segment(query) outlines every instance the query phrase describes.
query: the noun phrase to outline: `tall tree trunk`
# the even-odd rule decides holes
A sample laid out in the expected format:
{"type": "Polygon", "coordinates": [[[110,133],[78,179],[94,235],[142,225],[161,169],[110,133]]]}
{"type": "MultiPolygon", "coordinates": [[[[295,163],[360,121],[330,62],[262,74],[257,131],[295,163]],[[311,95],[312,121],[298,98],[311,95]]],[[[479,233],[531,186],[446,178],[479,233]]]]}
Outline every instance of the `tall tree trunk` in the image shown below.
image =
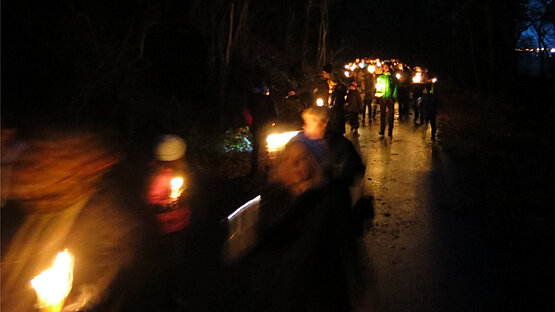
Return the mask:
{"type": "Polygon", "coordinates": [[[327,47],[327,39],[329,23],[328,13],[328,0],[322,0],[321,9],[321,15],[319,31],[319,37],[317,57],[317,65],[320,69],[327,61],[326,57],[327,47]]]}
{"type": "Polygon", "coordinates": [[[305,17],[305,22],[303,35],[302,46],[302,60],[301,58],[302,66],[304,67],[306,63],[306,58],[308,51],[308,41],[310,26],[310,13],[313,1],[314,0],[308,0],[308,2],[306,6],[305,17]]]}
{"type": "Polygon", "coordinates": [[[234,25],[234,16],[235,2],[232,2],[231,5],[229,16],[228,32],[227,39],[226,51],[225,54],[224,65],[226,68],[229,66],[230,60],[231,50],[233,37],[234,25]]]}

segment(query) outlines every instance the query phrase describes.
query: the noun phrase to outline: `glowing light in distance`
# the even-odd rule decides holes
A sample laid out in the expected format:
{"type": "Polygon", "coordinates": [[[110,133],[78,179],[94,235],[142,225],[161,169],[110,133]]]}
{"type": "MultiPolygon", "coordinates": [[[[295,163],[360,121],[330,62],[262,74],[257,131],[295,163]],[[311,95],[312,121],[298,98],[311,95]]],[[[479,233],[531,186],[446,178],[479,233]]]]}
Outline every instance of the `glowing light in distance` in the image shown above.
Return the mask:
{"type": "Polygon", "coordinates": [[[275,152],[279,151],[285,147],[285,145],[300,131],[290,131],[288,132],[271,134],[267,136],[266,140],[267,144],[268,152],[275,152]]]}
{"type": "Polygon", "coordinates": [[[349,65],[347,63],[344,67],[345,69],[349,69],[349,65]]]}
{"type": "Polygon", "coordinates": [[[367,69],[369,73],[374,73],[376,69],[377,68],[373,65],[369,65],[367,69]]]}
{"type": "Polygon", "coordinates": [[[357,67],[356,63],[355,65],[354,63],[350,68],[351,71],[354,71],[357,67]]]}
{"type": "Polygon", "coordinates": [[[360,68],[363,68],[367,66],[368,65],[364,62],[360,62],[359,65],[360,68]]]}
{"type": "Polygon", "coordinates": [[[422,81],[422,77],[420,72],[419,72],[417,73],[416,73],[414,77],[412,79],[413,83],[420,83],[422,81]]]}
{"type": "Polygon", "coordinates": [[[324,102],[322,98],[318,98],[316,101],[317,106],[324,106],[324,102]]]}
{"type": "Polygon", "coordinates": [[[36,291],[39,302],[39,307],[51,306],[60,308],[60,310],[64,300],[69,293],[72,287],[73,277],[73,257],[66,249],[62,252],[58,253],[52,266],[35,277],[31,281],[31,285],[36,291]]]}
{"type": "Polygon", "coordinates": [[[397,73],[396,76],[397,79],[401,79],[401,74],[399,73],[397,73]]]}
{"type": "Polygon", "coordinates": [[[350,76],[350,72],[349,71],[345,71],[344,74],[347,78],[348,77],[350,76]]]}
{"type": "Polygon", "coordinates": [[[432,80],[432,83],[436,83],[438,79],[434,77],[432,80]]]}

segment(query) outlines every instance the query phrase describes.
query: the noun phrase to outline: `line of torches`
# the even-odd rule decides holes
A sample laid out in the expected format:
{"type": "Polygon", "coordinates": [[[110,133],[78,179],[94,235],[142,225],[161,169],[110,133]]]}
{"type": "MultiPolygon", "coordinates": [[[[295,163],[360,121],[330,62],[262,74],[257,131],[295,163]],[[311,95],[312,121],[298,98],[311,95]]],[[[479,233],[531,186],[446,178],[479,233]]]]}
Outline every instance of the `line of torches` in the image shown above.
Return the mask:
{"type": "MultiPolygon", "coordinates": [[[[355,61],[345,64],[344,67],[345,68],[344,75],[348,78],[352,76],[355,71],[364,69],[365,68],[369,73],[373,74],[377,72],[382,67],[382,63],[385,62],[378,58],[374,59],[367,58],[361,59],[357,58],[355,61]]],[[[413,67],[414,74],[411,79],[412,83],[418,84],[426,82],[423,77],[421,68],[417,66],[413,67]]],[[[395,59],[392,59],[388,61],[393,64],[396,69],[403,71],[404,64],[395,59]]],[[[428,80],[427,83],[436,83],[438,79],[435,77],[428,80]]],[[[395,75],[398,80],[402,79],[402,74],[398,71],[395,75]]]]}

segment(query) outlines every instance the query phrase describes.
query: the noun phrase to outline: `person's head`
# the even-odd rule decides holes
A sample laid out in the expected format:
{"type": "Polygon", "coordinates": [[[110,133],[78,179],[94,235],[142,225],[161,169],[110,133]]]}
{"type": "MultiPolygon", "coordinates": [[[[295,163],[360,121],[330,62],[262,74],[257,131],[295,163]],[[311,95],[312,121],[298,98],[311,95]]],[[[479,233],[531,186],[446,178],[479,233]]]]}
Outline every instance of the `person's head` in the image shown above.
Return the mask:
{"type": "Polygon", "coordinates": [[[356,90],[357,86],[358,85],[356,81],[354,81],[349,85],[349,89],[352,90],[356,90]]]}
{"type": "Polygon", "coordinates": [[[321,167],[303,143],[298,141],[294,141],[287,144],[283,152],[279,156],[276,163],[269,176],[270,182],[276,182],[281,184],[287,188],[294,196],[298,196],[307,190],[318,185],[322,182],[323,178],[321,167]]]}
{"type": "Polygon", "coordinates": [[[386,73],[390,72],[391,68],[390,65],[391,67],[390,63],[386,62],[385,62],[382,64],[383,72],[386,73]]]}
{"type": "Polygon", "coordinates": [[[155,148],[155,155],[157,160],[167,162],[175,161],[184,158],[187,146],[184,140],[180,137],[176,135],[162,135],[158,140],[157,144],[155,148]]]}
{"type": "Polygon", "coordinates": [[[96,133],[83,131],[74,131],[48,130],[35,134],[26,140],[27,147],[18,157],[13,167],[9,198],[18,201],[27,210],[31,212],[43,213],[63,210],[80,201],[85,200],[94,194],[98,188],[103,177],[115,163],[119,161],[120,156],[115,147],[99,137],[96,133]]]}
{"type": "Polygon", "coordinates": [[[333,68],[331,64],[325,64],[327,65],[323,66],[321,74],[324,79],[330,79],[332,75],[333,68]]]}
{"type": "Polygon", "coordinates": [[[306,136],[311,139],[323,139],[329,119],[329,117],[326,109],[322,107],[309,107],[303,111],[301,116],[303,120],[303,129],[306,136]]]}
{"type": "Polygon", "coordinates": [[[156,171],[162,169],[171,169],[182,174],[187,175],[189,170],[185,155],[187,146],[184,140],[180,137],[176,135],[163,135],[159,137],[154,149],[155,161],[151,163],[153,170],[156,171]]]}

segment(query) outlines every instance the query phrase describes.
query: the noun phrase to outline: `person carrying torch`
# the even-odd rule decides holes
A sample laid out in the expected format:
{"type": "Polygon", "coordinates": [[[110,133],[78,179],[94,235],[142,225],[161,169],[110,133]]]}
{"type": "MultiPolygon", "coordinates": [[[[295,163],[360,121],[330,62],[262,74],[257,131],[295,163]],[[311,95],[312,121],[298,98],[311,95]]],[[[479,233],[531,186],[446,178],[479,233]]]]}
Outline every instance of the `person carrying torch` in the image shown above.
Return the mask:
{"type": "Polygon", "coordinates": [[[150,300],[145,300],[144,305],[156,304],[152,309],[167,311],[175,310],[177,294],[186,286],[178,283],[185,279],[184,274],[188,274],[187,266],[190,262],[188,251],[192,248],[195,239],[191,234],[190,226],[192,215],[191,203],[192,177],[186,158],[187,143],[180,136],[172,134],[167,134],[159,137],[154,148],[154,158],[150,164],[149,176],[146,182],[146,204],[150,216],[157,226],[157,234],[153,235],[154,252],[149,253],[153,256],[147,260],[148,266],[152,271],[148,287],[156,290],[151,293],[146,294],[142,297],[155,296],[150,300]]]}
{"type": "Polygon", "coordinates": [[[125,207],[131,200],[122,200],[122,167],[118,165],[121,157],[114,146],[95,132],[60,129],[32,133],[24,138],[27,148],[21,152],[13,164],[9,193],[3,195],[7,200],[2,213],[2,239],[6,244],[2,246],[2,287],[1,310],[6,312],[47,311],[83,311],[93,309],[100,305],[110,305],[111,300],[122,299],[124,287],[113,287],[117,284],[121,286],[130,279],[123,276],[130,272],[140,240],[141,221],[125,207]],[[20,218],[5,219],[4,210],[20,211],[20,218]],[[5,231],[8,224],[15,227],[16,231],[5,231]]]}
{"type": "Polygon", "coordinates": [[[380,104],[380,126],[379,135],[383,135],[386,127],[386,116],[388,123],[388,136],[392,138],[392,134],[394,123],[394,103],[397,96],[398,81],[391,71],[390,64],[385,61],[382,65],[383,73],[377,77],[376,84],[376,95],[380,104]]]}

